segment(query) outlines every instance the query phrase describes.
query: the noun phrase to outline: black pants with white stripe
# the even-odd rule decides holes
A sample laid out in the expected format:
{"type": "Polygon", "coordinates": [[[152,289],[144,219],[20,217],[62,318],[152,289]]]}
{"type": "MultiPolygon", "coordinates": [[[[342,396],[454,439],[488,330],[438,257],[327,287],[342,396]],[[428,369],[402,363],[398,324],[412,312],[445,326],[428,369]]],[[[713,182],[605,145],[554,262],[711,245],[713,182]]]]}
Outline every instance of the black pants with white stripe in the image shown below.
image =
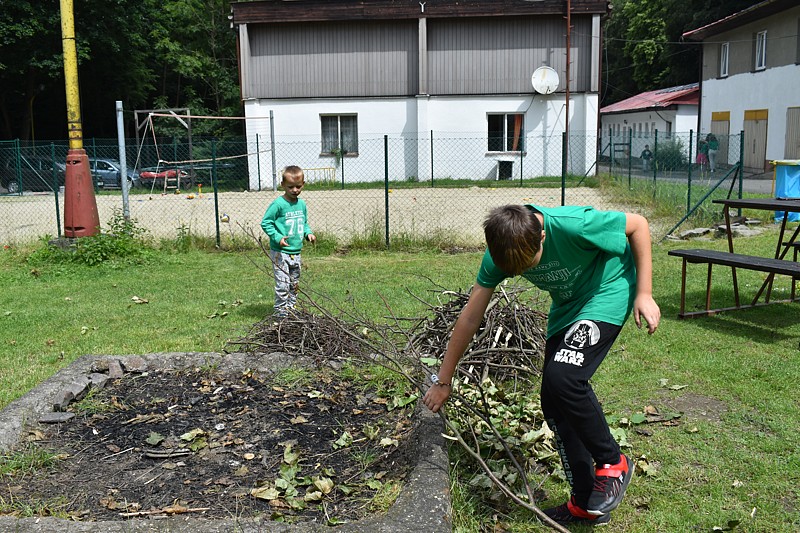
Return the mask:
{"type": "Polygon", "coordinates": [[[619,334],[621,327],[609,323],[586,320],[580,320],[549,338],[546,343],[541,392],[541,404],[544,415],[551,429],[556,432],[556,441],[565,472],[577,504],[584,510],[593,486],[595,465],[619,463],[620,449],[610,432],[601,406],[589,382],[619,334]]]}

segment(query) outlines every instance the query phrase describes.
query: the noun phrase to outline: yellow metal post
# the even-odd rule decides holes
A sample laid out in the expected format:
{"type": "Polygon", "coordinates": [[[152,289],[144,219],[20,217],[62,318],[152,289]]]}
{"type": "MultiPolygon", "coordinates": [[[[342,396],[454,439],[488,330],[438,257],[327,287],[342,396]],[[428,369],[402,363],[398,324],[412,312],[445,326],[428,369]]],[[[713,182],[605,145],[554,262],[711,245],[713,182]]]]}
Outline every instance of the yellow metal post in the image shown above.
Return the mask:
{"type": "Polygon", "coordinates": [[[87,154],[83,148],[83,142],[80,107],[77,54],[74,26],[73,0],[60,0],[62,35],[64,62],[69,148],[66,163],[64,206],[64,233],[67,238],[75,238],[99,234],[99,218],[87,154]]]}

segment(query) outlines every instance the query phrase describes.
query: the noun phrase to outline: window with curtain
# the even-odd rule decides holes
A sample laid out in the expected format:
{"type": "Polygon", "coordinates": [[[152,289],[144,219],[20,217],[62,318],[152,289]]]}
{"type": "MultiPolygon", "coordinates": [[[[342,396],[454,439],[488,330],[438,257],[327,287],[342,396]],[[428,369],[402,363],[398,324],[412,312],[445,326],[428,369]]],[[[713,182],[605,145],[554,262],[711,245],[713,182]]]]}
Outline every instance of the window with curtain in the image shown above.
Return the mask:
{"type": "Polygon", "coordinates": [[[487,116],[488,130],[488,151],[493,152],[523,151],[525,134],[524,125],[524,114],[490,114],[487,116]]]}
{"type": "Polygon", "coordinates": [[[321,127],[321,136],[322,142],[321,151],[326,154],[338,149],[353,155],[358,152],[358,138],[357,115],[353,114],[346,115],[320,115],[321,127]]]}

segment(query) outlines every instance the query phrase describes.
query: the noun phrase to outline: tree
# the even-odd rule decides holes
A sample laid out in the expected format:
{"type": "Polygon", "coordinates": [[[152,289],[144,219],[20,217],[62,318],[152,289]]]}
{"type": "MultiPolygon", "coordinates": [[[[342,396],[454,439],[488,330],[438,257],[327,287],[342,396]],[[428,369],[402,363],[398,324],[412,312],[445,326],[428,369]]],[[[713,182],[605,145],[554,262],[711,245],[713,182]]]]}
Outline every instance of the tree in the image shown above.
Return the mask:
{"type": "Polygon", "coordinates": [[[38,95],[53,90],[60,78],[63,93],[63,68],[61,64],[60,19],[58,12],[58,2],[54,0],[47,1],[5,0],[0,11],[0,135],[4,138],[22,137],[28,138],[31,132],[31,113],[34,101],[38,95]]]}
{"type": "Polygon", "coordinates": [[[604,85],[602,105],[607,105],[642,92],[666,87],[691,83],[699,81],[700,44],[682,41],[682,33],[715,21],[755,4],[761,0],[729,0],[723,3],[716,0],[612,0],[611,13],[605,27],[604,85]]]}
{"type": "MultiPolygon", "coordinates": [[[[194,114],[241,116],[234,34],[227,19],[229,0],[82,0],[74,4],[76,43],[78,53],[83,137],[116,137],[115,100],[121,100],[126,110],[189,106],[194,114]]],[[[0,0],[0,138],[43,139],[66,139],[67,134],[59,0],[0,0]]],[[[207,133],[219,133],[240,127],[232,120],[223,125],[206,123],[207,133]]],[[[132,136],[132,121],[128,120],[128,134],[132,136]]],[[[197,127],[202,134],[203,122],[197,127]]]]}
{"type": "MultiPolygon", "coordinates": [[[[194,115],[241,116],[241,110],[236,53],[235,33],[230,29],[227,15],[230,10],[228,0],[170,0],[161,4],[160,15],[153,23],[148,33],[148,39],[152,44],[157,64],[162,65],[158,91],[154,96],[155,107],[189,107],[194,115]]],[[[239,129],[240,125],[231,121],[217,122],[206,121],[194,124],[196,133],[216,134],[239,129]]]]}

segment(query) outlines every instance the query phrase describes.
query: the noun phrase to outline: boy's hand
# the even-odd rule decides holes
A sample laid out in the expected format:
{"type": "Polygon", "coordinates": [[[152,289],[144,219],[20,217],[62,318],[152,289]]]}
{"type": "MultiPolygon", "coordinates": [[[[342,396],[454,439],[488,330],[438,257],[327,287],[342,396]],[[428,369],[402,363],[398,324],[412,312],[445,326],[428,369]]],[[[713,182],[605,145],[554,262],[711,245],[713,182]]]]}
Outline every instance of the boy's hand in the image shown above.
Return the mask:
{"type": "Polygon", "coordinates": [[[312,243],[312,244],[316,242],[316,238],[314,234],[308,234],[306,237],[308,241],[312,243]]]}
{"type": "Polygon", "coordinates": [[[438,412],[440,408],[444,405],[449,397],[451,390],[451,386],[432,385],[427,391],[423,399],[423,403],[434,413],[438,412]]]}
{"type": "Polygon", "coordinates": [[[286,237],[282,237],[279,243],[279,246],[283,247],[287,247],[288,245],[288,241],[287,243],[286,237]]]}
{"type": "Polygon", "coordinates": [[[634,319],[637,327],[642,328],[642,318],[647,325],[648,333],[653,334],[656,330],[660,322],[661,314],[659,307],[651,296],[647,295],[638,295],[634,301],[633,310],[634,319]]]}

